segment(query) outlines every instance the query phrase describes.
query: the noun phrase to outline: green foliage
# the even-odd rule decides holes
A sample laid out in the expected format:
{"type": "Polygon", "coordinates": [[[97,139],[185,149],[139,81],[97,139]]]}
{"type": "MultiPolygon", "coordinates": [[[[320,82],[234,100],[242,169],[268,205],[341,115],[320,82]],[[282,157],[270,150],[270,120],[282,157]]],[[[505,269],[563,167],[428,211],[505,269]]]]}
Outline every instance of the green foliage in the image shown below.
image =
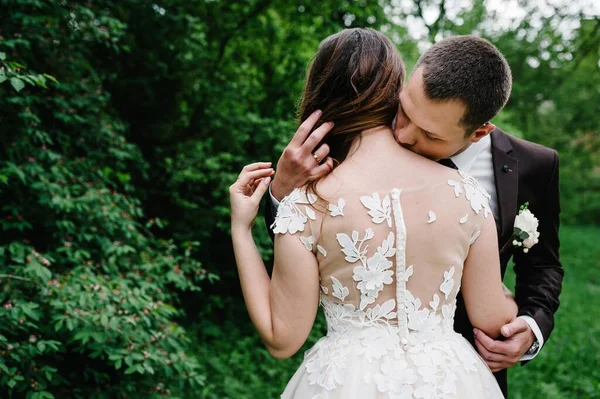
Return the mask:
{"type": "Polygon", "coordinates": [[[197,358],[188,356],[192,342],[181,323],[185,314],[180,305],[180,295],[185,292],[198,292],[208,279],[217,277],[203,269],[197,257],[198,243],[191,240],[174,242],[157,236],[161,220],[146,217],[134,185],[134,178],[143,178],[149,167],[138,147],[127,140],[126,126],[110,105],[110,95],[103,86],[110,74],[92,64],[100,52],[110,57],[127,49],[123,41],[126,26],[101,4],[74,7],[68,10],[51,2],[3,1],[0,10],[4,24],[0,48],[6,78],[12,85],[0,85],[3,131],[0,144],[0,195],[3,199],[0,211],[1,318],[0,331],[0,396],[107,398],[130,397],[143,392],[145,397],[183,397],[186,393],[203,385],[206,377],[197,358]],[[50,75],[27,74],[23,65],[44,71],[50,75]],[[18,57],[19,63],[4,61],[18,57]],[[46,86],[46,80],[54,81],[54,86],[46,86]]]}
{"type": "MultiPolygon", "coordinates": [[[[244,164],[261,160],[275,161],[296,127],[295,112],[304,83],[305,71],[321,40],[347,26],[367,26],[382,30],[397,44],[409,69],[415,64],[423,45],[408,34],[408,28],[445,2],[422,0],[403,10],[398,2],[245,0],[232,2],[201,0],[168,0],[158,3],[136,1],[0,0],[0,229],[0,397],[52,398],[199,397],[276,397],[301,360],[301,353],[285,363],[271,359],[258,340],[243,305],[229,238],[228,187],[244,164]]],[[[505,111],[493,121],[508,132],[558,149],[561,157],[562,218],[569,223],[600,223],[599,79],[598,68],[600,30],[598,20],[577,15],[543,14],[538,26],[526,21],[511,29],[493,29],[488,22],[495,15],[479,0],[453,14],[442,7],[436,20],[426,19],[424,39],[434,41],[451,34],[476,32],[491,39],[506,55],[514,73],[513,95],[505,111]],[[556,26],[559,19],[580,19],[580,25],[569,38],[556,26]]],[[[255,239],[266,260],[273,252],[260,215],[255,239]]],[[[325,331],[321,315],[306,348],[325,331]]],[[[563,392],[563,385],[537,386],[543,392],[563,392]]],[[[576,391],[583,396],[594,384],[587,380],[576,391]]],[[[532,5],[527,12],[540,14],[532,5]]]]}

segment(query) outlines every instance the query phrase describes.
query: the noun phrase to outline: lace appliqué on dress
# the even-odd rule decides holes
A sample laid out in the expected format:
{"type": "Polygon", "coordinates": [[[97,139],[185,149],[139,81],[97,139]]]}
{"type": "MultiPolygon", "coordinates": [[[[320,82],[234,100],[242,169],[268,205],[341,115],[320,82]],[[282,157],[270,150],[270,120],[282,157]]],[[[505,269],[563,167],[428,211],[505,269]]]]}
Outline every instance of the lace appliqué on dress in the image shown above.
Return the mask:
{"type": "MultiPolygon", "coordinates": [[[[283,234],[287,233],[294,234],[300,231],[304,231],[305,225],[309,218],[316,221],[316,216],[313,210],[307,206],[300,205],[311,205],[317,202],[317,196],[296,188],[291,194],[287,196],[280,202],[274,223],[270,226],[273,230],[274,234],[283,234]]],[[[304,245],[308,248],[307,244],[304,245]]]]}
{"type": "Polygon", "coordinates": [[[378,248],[375,254],[368,259],[366,255],[368,245],[363,248],[363,246],[367,240],[371,240],[374,236],[373,230],[369,228],[365,230],[365,236],[360,240],[358,231],[353,231],[351,239],[346,233],[338,233],[336,236],[338,242],[342,249],[342,252],[346,255],[345,259],[350,263],[354,263],[360,261],[361,265],[354,268],[353,280],[358,282],[357,287],[361,293],[360,309],[363,310],[366,306],[375,302],[379,293],[383,288],[384,284],[392,284],[393,271],[389,269],[394,265],[388,258],[395,256],[396,251],[394,247],[394,235],[391,231],[388,236],[378,248]]]}
{"type": "Polygon", "coordinates": [[[480,185],[476,179],[466,174],[460,170],[457,171],[463,179],[459,182],[449,178],[448,183],[454,190],[455,196],[459,197],[463,192],[464,187],[465,198],[470,202],[472,210],[477,214],[482,210],[484,211],[484,216],[486,219],[491,211],[489,204],[491,197],[489,193],[480,185]]]}

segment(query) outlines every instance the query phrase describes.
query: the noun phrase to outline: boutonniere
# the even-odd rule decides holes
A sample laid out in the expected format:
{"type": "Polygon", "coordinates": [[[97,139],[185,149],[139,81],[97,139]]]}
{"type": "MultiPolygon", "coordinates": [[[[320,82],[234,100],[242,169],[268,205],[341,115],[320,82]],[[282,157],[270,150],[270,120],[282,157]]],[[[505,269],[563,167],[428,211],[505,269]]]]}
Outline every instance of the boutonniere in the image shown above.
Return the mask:
{"type": "Polygon", "coordinates": [[[528,253],[530,248],[539,242],[540,233],[537,231],[539,223],[538,219],[534,215],[528,208],[528,202],[527,202],[521,206],[518,214],[515,218],[513,232],[511,237],[505,246],[511,244],[516,247],[522,247],[524,253],[528,253]]]}

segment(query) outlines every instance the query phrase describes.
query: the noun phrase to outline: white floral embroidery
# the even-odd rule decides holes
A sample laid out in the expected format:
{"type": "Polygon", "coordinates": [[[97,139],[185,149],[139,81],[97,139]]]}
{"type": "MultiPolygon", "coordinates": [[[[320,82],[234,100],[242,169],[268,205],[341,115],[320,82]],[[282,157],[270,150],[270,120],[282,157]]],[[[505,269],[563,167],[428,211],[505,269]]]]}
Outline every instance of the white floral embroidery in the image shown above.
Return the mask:
{"type": "Polygon", "coordinates": [[[364,196],[360,198],[361,203],[369,210],[368,214],[372,217],[372,222],[379,224],[385,220],[390,228],[392,226],[390,197],[387,194],[382,201],[377,193],[373,193],[372,196],[364,196]]]}
{"type": "Polygon", "coordinates": [[[322,285],[320,285],[320,287],[323,292],[323,293],[328,294],[328,288],[322,285]]]}
{"type": "Polygon", "coordinates": [[[303,243],[307,250],[312,251],[314,242],[315,242],[315,238],[313,236],[307,237],[300,236],[299,238],[302,243],[303,243]]]}
{"type": "Polygon", "coordinates": [[[480,236],[481,232],[480,230],[479,230],[474,233],[473,234],[470,239],[469,245],[472,245],[477,239],[480,236]]]}
{"type": "Polygon", "coordinates": [[[341,282],[336,278],[332,276],[331,275],[331,279],[333,284],[333,291],[332,295],[342,301],[346,300],[345,299],[349,294],[349,289],[346,287],[342,286],[341,282]]]}
{"type": "Polygon", "coordinates": [[[409,366],[405,359],[386,358],[381,367],[381,373],[374,375],[374,379],[380,392],[388,392],[391,398],[398,399],[413,399],[413,386],[417,381],[417,376],[415,373],[409,366]]]}
{"type": "Polygon", "coordinates": [[[371,239],[374,235],[374,234],[371,228],[365,230],[365,237],[361,240],[359,240],[359,234],[356,230],[352,232],[352,239],[347,234],[343,233],[339,233],[335,236],[338,242],[342,248],[342,252],[346,255],[345,260],[351,263],[355,263],[359,260],[363,261],[366,257],[367,248],[362,249],[362,246],[366,240],[371,239]]]}
{"type": "Polygon", "coordinates": [[[317,245],[317,250],[325,257],[327,257],[327,252],[321,245],[317,245]]]}
{"type": "Polygon", "coordinates": [[[465,174],[459,170],[458,172],[463,178],[462,182],[463,182],[466,197],[470,202],[472,209],[478,214],[483,208],[484,212],[484,216],[486,219],[491,211],[489,204],[491,197],[489,193],[480,185],[476,179],[470,176],[465,174]]]}
{"type": "Polygon", "coordinates": [[[357,287],[361,292],[360,310],[364,309],[367,305],[375,302],[379,293],[383,288],[384,284],[391,284],[393,281],[392,277],[393,271],[389,269],[394,265],[388,258],[393,257],[396,253],[394,246],[394,234],[390,232],[387,238],[377,250],[375,254],[364,262],[362,262],[362,266],[358,266],[353,269],[354,274],[353,279],[358,282],[357,287]]]}
{"type": "Polygon", "coordinates": [[[455,196],[458,198],[462,192],[462,189],[460,183],[455,181],[451,179],[448,180],[448,185],[449,185],[454,188],[455,196]]]}
{"type": "Polygon", "coordinates": [[[459,222],[461,223],[459,224],[463,224],[467,222],[468,218],[468,214],[465,214],[460,220],[459,222]]]}
{"type": "Polygon", "coordinates": [[[455,272],[455,267],[450,267],[452,268],[448,271],[444,272],[444,281],[440,286],[440,291],[445,294],[445,298],[448,299],[450,292],[451,292],[454,285],[454,279],[453,279],[455,272]]]}
{"type": "Polygon", "coordinates": [[[314,211],[310,208],[306,206],[305,205],[305,210],[307,217],[311,219],[312,220],[316,220],[316,216],[314,211]]]}
{"type": "Polygon", "coordinates": [[[346,204],[344,199],[339,197],[337,205],[338,206],[330,204],[327,208],[330,210],[330,214],[332,217],[339,216],[344,216],[344,215],[343,211],[346,204]]]}
{"type": "Polygon", "coordinates": [[[429,304],[431,308],[435,311],[438,309],[440,303],[440,299],[438,295],[439,294],[434,294],[433,299],[429,304]]]}
{"type": "Polygon", "coordinates": [[[397,279],[402,279],[406,282],[408,282],[409,278],[413,275],[414,270],[413,265],[411,265],[403,272],[399,272],[397,276],[397,279]]]}
{"type": "Polygon", "coordinates": [[[436,215],[433,211],[429,211],[428,214],[428,219],[427,223],[429,224],[435,222],[437,219],[436,215]]]}
{"type": "MultiPolygon", "coordinates": [[[[299,231],[303,231],[308,218],[300,209],[297,205],[306,204],[313,204],[317,201],[317,197],[313,194],[307,193],[299,189],[295,189],[292,193],[284,198],[280,203],[275,221],[271,226],[273,229],[274,234],[287,233],[294,234],[299,231]]],[[[308,216],[312,216],[311,219],[315,216],[314,212],[308,216]]],[[[305,211],[310,208],[304,206],[305,211]]]]}

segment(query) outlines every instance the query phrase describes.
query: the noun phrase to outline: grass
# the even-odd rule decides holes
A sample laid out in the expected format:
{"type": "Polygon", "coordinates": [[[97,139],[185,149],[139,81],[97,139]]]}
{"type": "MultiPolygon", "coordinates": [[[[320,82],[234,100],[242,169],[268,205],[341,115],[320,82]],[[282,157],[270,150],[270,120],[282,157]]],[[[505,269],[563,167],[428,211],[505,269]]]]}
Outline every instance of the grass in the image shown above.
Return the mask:
{"type": "MultiPolygon", "coordinates": [[[[557,313],[555,330],[537,357],[525,366],[516,365],[509,371],[509,390],[511,399],[543,399],[600,398],[600,235],[600,227],[571,227],[561,227],[561,258],[565,272],[560,308],[557,313]]],[[[248,318],[239,318],[214,328],[214,332],[199,349],[198,357],[207,359],[208,383],[199,396],[207,399],[226,398],[247,399],[262,398],[277,398],[302,360],[303,352],[325,333],[324,317],[321,313],[307,343],[293,358],[283,361],[273,359],[263,347],[248,318]]],[[[514,274],[510,268],[505,279],[508,287],[514,287],[514,274]]],[[[224,307],[239,307],[240,303],[232,303],[224,307]]]]}
{"type": "MultiPolygon", "coordinates": [[[[600,398],[600,305],[600,248],[600,227],[563,227],[561,231],[561,261],[565,270],[560,307],[555,317],[555,328],[550,338],[538,356],[524,367],[516,366],[509,370],[509,391],[512,399],[561,398],[600,398]]],[[[505,281],[508,287],[514,287],[515,276],[511,269],[507,274],[505,281]]]]}

